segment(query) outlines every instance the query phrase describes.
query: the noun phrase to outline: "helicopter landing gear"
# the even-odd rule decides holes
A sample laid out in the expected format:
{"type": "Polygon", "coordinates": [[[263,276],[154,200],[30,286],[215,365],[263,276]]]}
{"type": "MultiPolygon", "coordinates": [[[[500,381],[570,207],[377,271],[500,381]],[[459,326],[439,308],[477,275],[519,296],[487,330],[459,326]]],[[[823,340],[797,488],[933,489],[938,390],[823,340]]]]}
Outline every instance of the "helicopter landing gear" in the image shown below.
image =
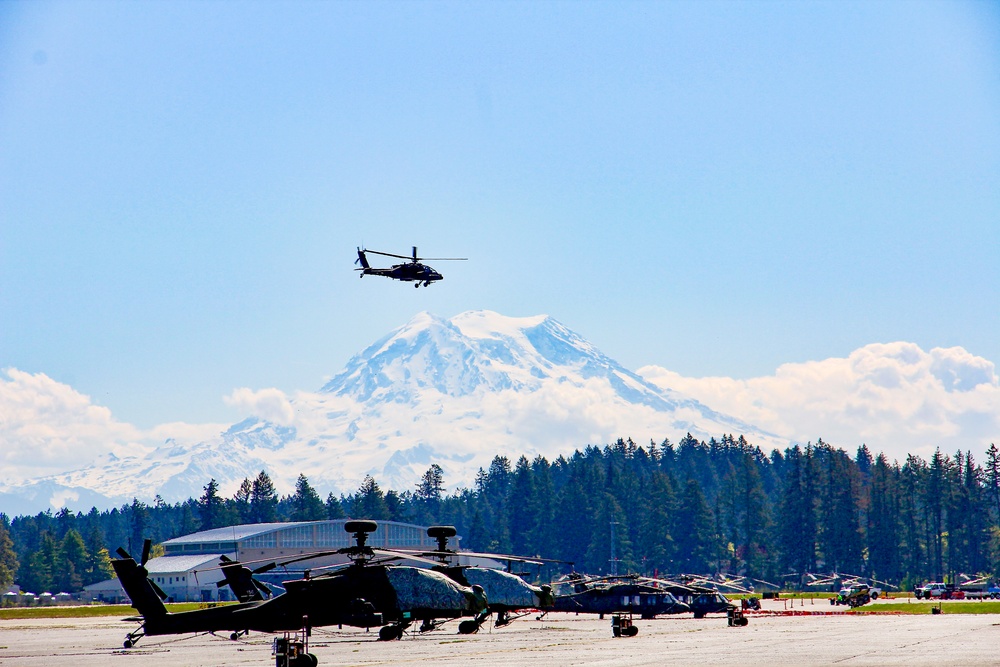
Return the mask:
{"type": "Polygon", "coordinates": [[[474,620],[464,620],[459,625],[459,634],[472,634],[477,633],[481,625],[474,620]]]}
{"type": "Polygon", "coordinates": [[[512,620],[507,610],[501,610],[497,612],[497,616],[494,624],[496,628],[497,627],[502,627],[508,625],[512,620]]]}
{"type": "Polygon", "coordinates": [[[490,615],[490,611],[487,609],[472,619],[463,621],[459,625],[459,634],[473,634],[478,632],[483,624],[490,615]]]}
{"type": "Polygon", "coordinates": [[[415,288],[419,288],[420,287],[420,283],[418,281],[414,286],[415,288]]]}
{"type": "Polygon", "coordinates": [[[139,639],[145,635],[144,631],[144,626],[140,626],[137,630],[127,634],[124,642],[123,643],[123,648],[129,649],[134,647],[139,639]]]}
{"type": "Polygon", "coordinates": [[[231,634],[229,638],[233,641],[237,641],[240,637],[245,636],[249,634],[249,630],[245,630],[241,631],[236,631],[231,634]]]}
{"type": "Polygon", "coordinates": [[[424,287],[429,287],[430,283],[430,281],[425,281],[423,284],[424,287]]]}
{"type": "Polygon", "coordinates": [[[437,621],[430,619],[424,619],[417,631],[421,633],[429,632],[435,630],[440,627],[444,621],[437,621]]]}
{"type": "Polygon", "coordinates": [[[397,640],[401,638],[404,631],[409,626],[409,622],[383,626],[379,631],[379,641],[388,641],[397,640]]]}

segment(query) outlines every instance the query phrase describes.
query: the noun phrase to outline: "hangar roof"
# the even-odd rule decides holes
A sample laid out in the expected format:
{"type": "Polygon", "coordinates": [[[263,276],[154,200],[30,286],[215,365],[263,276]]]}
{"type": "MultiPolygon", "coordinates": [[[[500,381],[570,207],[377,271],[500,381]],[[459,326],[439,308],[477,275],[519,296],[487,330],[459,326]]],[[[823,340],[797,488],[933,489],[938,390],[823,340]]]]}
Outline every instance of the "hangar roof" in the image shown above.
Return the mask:
{"type": "Polygon", "coordinates": [[[164,541],[164,545],[178,544],[211,543],[223,541],[239,541],[254,536],[293,526],[302,525],[301,523],[294,523],[283,522],[279,523],[270,523],[248,524],[218,528],[198,532],[164,541]]]}
{"type": "Polygon", "coordinates": [[[204,565],[215,566],[219,563],[220,554],[196,554],[192,555],[166,556],[150,559],[145,566],[149,574],[162,574],[186,572],[197,569],[204,565]]]}

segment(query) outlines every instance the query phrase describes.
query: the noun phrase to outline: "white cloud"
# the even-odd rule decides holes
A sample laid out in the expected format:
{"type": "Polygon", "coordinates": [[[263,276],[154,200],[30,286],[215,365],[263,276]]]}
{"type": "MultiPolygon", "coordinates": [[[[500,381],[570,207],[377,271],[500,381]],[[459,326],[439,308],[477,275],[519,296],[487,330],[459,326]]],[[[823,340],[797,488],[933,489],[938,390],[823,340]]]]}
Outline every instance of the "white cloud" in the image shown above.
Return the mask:
{"type": "Polygon", "coordinates": [[[171,437],[178,440],[198,441],[220,431],[220,425],[198,425],[176,424],[164,425],[145,431],[114,419],[109,409],[92,403],[90,397],[41,373],[33,374],[8,367],[0,376],[0,482],[14,484],[26,478],[47,475],[84,467],[111,453],[119,456],[143,452],[171,437]]]}
{"type": "Polygon", "coordinates": [[[638,372],[651,382],[689,395],[719,411],[735,416],[767,430],[799,442],[822,439],[850,451],[864,442],[874,452],[884,451],[890,458],[903,459],[908,452],[928,456],[937,446],[949,454],[959,449],[971,451],[980,458],[991,442],[1000,442],[1000,388],[994,364],[959,347],[932,349],[929,353],[909,342],[867,345],[842,358],[782,365],[770,376],[741,380],[724,377],[688,378],[658,366],[646,366],[638,372]]]}
{"type": "Polygon", "coordinates": [[[245,387],[236,389],[228,396],[223,398],[226,404],[260,418],[282,426],[291,425],[295,418],[295,411],[286,395],[281,391],[275,388],[269,388],[256,391],[245,387]]]}
{"type": "Polygon", "coordinates": [[[88,464],[97,457],[112,451],[114,444],[137,439],[138,433],[132,426],[114,421],[109,409],[91,404],[90,398],[42,374],[32,374],[14,369],[6,369],[0,377],[0,440],[5,444],[0,451],[4,481],[16,481],[15,477],[39,475],[88,464]]]}

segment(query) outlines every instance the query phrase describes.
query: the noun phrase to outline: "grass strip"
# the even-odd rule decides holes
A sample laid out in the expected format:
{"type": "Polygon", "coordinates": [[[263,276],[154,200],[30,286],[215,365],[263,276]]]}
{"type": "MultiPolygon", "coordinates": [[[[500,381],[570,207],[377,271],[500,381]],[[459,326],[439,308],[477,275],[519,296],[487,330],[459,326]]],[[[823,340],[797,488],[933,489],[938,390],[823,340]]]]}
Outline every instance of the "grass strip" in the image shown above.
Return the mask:
{"type": "MultiPolygon", "coordinates": [[[[13,607],[0,609],[0,620],[31,619],[50,619],[104,617],[130,617],[137,616],[138,612],[132,607],[128,605],[87,605],[83,606],[22,607],[13,607]]],[[[189,611],[208,607],[205,603],[172,603],[166,605],[169,612],[189,611]]]]}

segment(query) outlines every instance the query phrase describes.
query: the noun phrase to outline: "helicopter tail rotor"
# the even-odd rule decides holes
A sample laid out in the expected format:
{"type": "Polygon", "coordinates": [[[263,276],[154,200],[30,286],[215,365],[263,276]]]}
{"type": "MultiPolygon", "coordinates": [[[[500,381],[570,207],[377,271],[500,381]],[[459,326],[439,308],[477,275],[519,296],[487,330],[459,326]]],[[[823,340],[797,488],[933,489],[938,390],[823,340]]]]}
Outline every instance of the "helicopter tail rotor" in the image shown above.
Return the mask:
{"type": "Polygon", "coordinates": [[[366,257],[366,251],[358,247],[357,250],[358,255],[358,259],[355,260],[355,264],[360,264],[362,268],[358,270],[365,270],[370,268],[369,262],[366,257]]]}

